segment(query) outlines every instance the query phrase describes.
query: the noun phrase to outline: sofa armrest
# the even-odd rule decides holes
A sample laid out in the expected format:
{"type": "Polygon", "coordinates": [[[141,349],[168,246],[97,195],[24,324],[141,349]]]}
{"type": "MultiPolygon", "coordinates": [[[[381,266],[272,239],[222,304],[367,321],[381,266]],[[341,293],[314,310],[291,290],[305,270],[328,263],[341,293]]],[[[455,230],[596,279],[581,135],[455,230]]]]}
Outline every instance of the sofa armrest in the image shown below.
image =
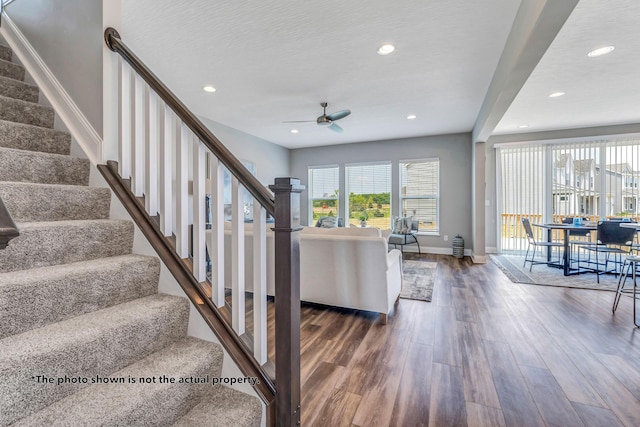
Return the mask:
{"type": "Polygon", "coordinates": [[[396,249],[393,249],[387,253],[387,263],[388,269],[392,268],[395,264],[399,264],[401,270],[402,260],[402,254],[400,250],[396,249]]]}
{"type": "Polygon", "coordinates": [[[387,314],[390,310],[399,297],[402,287],[403,280],[402,261],[402,252],[396,249],[394,249],[387,253],[387,271],[386,275],[387,287],[387,314]]]}

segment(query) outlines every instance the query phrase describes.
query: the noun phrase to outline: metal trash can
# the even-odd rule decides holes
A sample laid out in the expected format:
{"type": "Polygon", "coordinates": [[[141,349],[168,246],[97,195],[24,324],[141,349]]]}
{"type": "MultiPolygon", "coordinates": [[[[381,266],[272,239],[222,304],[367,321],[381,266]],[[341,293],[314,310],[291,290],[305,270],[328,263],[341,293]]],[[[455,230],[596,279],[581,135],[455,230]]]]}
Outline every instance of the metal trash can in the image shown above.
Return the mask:
{"type": "Polygon", "coordinates": [[[463,238],[459,235],[456,235],[452,240],[452,253],[454,257],[461,259],[464,257],[464,242],[463,238]]]}

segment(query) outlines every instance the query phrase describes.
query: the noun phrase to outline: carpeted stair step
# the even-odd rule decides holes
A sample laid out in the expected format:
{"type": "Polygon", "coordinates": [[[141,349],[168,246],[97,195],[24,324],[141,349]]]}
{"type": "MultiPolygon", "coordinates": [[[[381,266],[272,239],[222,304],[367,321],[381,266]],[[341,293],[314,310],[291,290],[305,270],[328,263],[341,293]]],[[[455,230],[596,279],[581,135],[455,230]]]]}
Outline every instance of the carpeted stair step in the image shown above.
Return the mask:
{"type": "Polygon", "coordinates": [[[0,181],[21,182],[30,182],[48,184],[77,185],[88,185],[90,169],[90,164],[88,159],[77,158],[69,156],[6,148],[0,148],[0,181]]]}
{"type": "Polygon", "coordinates": [[[110,190],[106,188],[89,187],[73,185],[41,184],[37,183],[9,182],[0,181],[0,196],[15,222],[57,221],[64,220],[107,219],[109,215],[111,196],[110,190]]]}
{"type": "Polygon", "coordinates": [[[0,76],[3,76],[22,81],[25,76],[25,71],[24,67],[15,63],[9,61],[11,60],[0,59],[0,76]]]}
{"type": "Polygon", "coordinates": [[[11,62],[13,53],[11,49],[11,48],[8,47],[3,45],[0,45],[0,59],[2,60],[11,62]]]}
{"type": "Polygon", "coordinates": [[[71,137],[69,133],[47,128],[8,121],[0,120],[0,147],[10,148],[38,152],[42,152],[56,154],[69,155],[70,151],[71,137]]]}
{"type": "Polygon", "coordinates": [[[261,416],[262,408],[258,399],[254,397],[230,388],[221,385],[217,385],[190,412],[176,422],[172,427],[225,427],[229,426],[240,427],[256,427],[261,425],[261,416]]]}
{"type": "Polygon", "coordinates": [[[178,418],[187,412],[211,390],[211,383],[191,384],[179,383],[180,378],[210,378],[220,376],[223,354],[219,345],[191,337],[187,337],[111,375],[113,379],[125,378],[125,384],[95,384],[81,390],[24,419],[18,421],[14,426],[152,426],[156,427],[169,426],[178,418]],[[128,383],[128,378],[152,378],[156,378],[156,383],[128,383]],[[169,382],[159,383],[158,378],[163,375],[176,380],[173,384],[169,382]]]}
{"type": "Polygon", "coordinates": [[[52,128],[54,123],[54,111],[51,107],[4,96],[0,96],[0,120],[4,120],[33,125],[48,128],[52,128]]]}
{"type": "Polygon", "coordinates": [[[160,266],[157,258],[138,255],[124,255],[74,263],[6,273],[0,273],[0,339],[80,315],[157,293],[160,266]]]}
{"type": "MultiPolygon", "coordinates": [[[[185,337],[189,313],[189,302],[184,298],[160,294],[156,294],[29,331],[0,339],[0,425],[8,425],[90,385],[91,378],[108,376],[185,337]],[[54,384],[43,383],[42,376],[54,379],[54,384]],[[58,384],[58,378],[66,378],[77,380],[58,384]]],[[[175,360],[186,364],[189,359],[180,354],[175,360]]],[[[100,404],[95,408],[84,408],[94,410],[107,403],[99,396],[97,400],[100,404]]],[[[155,370],[157,375],[168,373],[159,365],[155,370]]],[[[135,399],[135,393],[127,393],[128,399],[135,399]]],[[[150,362],[147,368],[155,368],[154,363],[150,362]]],[[[146,388],[142,387],[135,392],[143,392],[146,388]]],[[[29,425],[48,425],[33,423],[29,425]]],[[[65,425],[84,425],[75,423],[65,425]]]]}
{"type": "Polygon", "coordinates": [[[0,273],[76,262],[113,256],[131,254],[133,242],[133,222],[125,220],[81,220],[73,221],[16,223],[21,235],[10,241],[8,247],[0,251],[0,273]]]}
{"type": "Polygon", "coordinates": [[[39,93],[38,87],[27,83],[2,76],[0,76],[0,96],[12,98],[34,103],[38,103],[39,93]]]}

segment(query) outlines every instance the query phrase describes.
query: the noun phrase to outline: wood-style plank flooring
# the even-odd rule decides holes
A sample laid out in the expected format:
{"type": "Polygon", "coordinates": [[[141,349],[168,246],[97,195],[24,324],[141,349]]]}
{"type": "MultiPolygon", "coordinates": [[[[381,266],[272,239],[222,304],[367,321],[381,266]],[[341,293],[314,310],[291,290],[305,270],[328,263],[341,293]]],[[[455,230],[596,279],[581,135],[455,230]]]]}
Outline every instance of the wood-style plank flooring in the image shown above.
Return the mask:
{"type": "Polygon", "coordinates": [[[439,262],[432,303],[401,299],[385,325],[380,325],[378,314],[308,305],[303,305],[301,342],[302,364],[302,426],[640,426],[640,330],[633,327],[631,299],[624,296],[614,317],[611,313],[613,292],[512,284],[493,263],[477,265],[448,256],[428,255],[420,258],[439,262]]]}

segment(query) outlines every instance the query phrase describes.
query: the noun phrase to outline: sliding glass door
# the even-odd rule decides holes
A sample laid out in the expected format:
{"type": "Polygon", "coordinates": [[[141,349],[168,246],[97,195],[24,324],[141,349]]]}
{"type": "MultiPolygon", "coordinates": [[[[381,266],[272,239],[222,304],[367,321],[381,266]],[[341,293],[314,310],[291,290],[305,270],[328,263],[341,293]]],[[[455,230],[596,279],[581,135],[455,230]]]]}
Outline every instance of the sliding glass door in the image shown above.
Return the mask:
{"type": "Polygon", "coordinates": [[[498,179],[502,188],[500,201],[501,211],[498,229],[501,252],[509,252],[526,250],[527,244],[525,232],[522,223],[522,218],[528,218],[531,223],[542,222],[545,205],[544,188],[544,176],[547,169],[545,163],[545,147],[533,145],[501,148],[498,157],[498,179]]]}
{"type": "MultiPolygon", "coordinates": [[[[638,219],[640,212],[638,205],[640,194],[638,183],[640,179],[640,140],[622,140],[618,141],[594,141],[559,144],[502,145],[497,147],[497,179],[499,199],[498,238],[500,253],[526,251],[527,243],[521,223],[522,218],[529,218],[531,223],[544,222],[561,222],[570,218],[579,217],[592,221],[617,217],[638,219]]],[[[538,234],[535,238],[546,239],[546,237],[538,234]]]]}

